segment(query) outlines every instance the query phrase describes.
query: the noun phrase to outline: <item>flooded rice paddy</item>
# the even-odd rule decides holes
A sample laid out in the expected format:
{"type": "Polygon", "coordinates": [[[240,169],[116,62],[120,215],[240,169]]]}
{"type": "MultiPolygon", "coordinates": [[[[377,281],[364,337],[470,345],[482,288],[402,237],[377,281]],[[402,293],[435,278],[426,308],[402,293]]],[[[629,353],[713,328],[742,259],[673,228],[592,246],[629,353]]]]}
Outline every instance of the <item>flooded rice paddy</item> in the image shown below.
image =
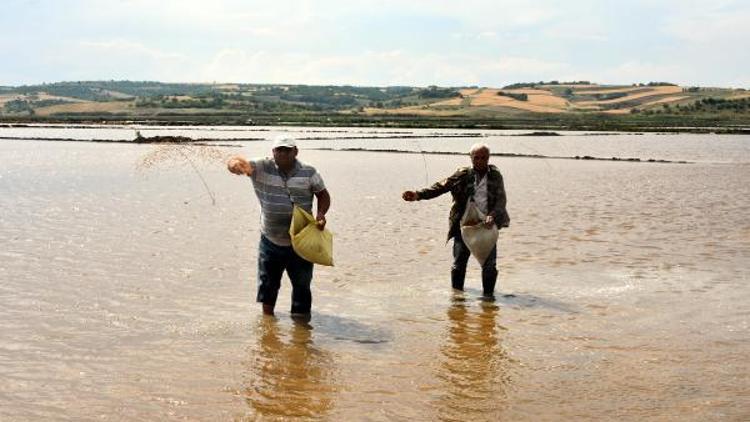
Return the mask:
{"type": "Polygon", "coordinates": [[[134,126],[0,128],[0,420],[241,420],[301,418],[332,420],[747,420],[750,415],[750,136],[564,133],[557,137],[515,136],[523,132],[482,131],[294,128],[137,128],[145,136],[170,134],[224,140],[212,146],[39,141],[30,139],[128,140],[134,138],[134,126]],[[315,267],[312,320],[306,324],[290,319],[290,283],[284,279],[275,318],[263,317],[254,299],[259,211],[249,180],[227,173],[224,160],[229,155],[266,156],[271,152],[269,139],[281,133],[299,138],[300,159],[318,167],[333,197],[328,226],[334,233],[335,267],[315,267]],[[423,187],[470,163],[467,156],[419,154],[423,152],[466,152],[474,142],[487,142],[494,152],[552,156],[632,157],[684,161],[688,164],[500,157],[492,158],[505,177],[511,225],[500,234],[498,297],[495,302],[481,302],[479,265],[470,261],[466,293],[451,292],[449,278],[451,247],[445,241],[450,197],[408,204],[399,198],[403,190],[423,187]],[[335,150],[348,148],[409,150],[418,154],[335,150]]]}

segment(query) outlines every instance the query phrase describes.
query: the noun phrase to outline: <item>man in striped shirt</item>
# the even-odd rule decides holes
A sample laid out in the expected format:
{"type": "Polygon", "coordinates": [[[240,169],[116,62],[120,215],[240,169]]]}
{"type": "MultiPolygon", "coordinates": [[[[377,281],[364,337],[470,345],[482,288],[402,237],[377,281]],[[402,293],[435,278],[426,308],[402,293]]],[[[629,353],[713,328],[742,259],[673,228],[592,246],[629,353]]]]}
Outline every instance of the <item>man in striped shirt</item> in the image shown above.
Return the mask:
{"type": "Polygon", "coordinates": [[[261,208],[261,236],[258,254],[258,284],[257,301],[263,303],[263,314],[273,315],[281,279],[285,270],[292,283],[292,301],[291,312],[293,317],[309,317],[312,300],[310,287],[313,271],[313,264],[297,255],[292,248],[289,232],[293,209],[295,204],[312,214],[313,196],[317,199],[317,209],[316,218],[318,228],[322,230],[326,223],[325,215],[330,206],[330,196],[321,177],[314,167],[297,160],[298,150],[293,138],[280,138],[273,142],[273,158],[263,158],[248,160],[241,157],[233,157],[228,162],[229,171],[238,175],[245,175],[250,177],[261,208]]]}

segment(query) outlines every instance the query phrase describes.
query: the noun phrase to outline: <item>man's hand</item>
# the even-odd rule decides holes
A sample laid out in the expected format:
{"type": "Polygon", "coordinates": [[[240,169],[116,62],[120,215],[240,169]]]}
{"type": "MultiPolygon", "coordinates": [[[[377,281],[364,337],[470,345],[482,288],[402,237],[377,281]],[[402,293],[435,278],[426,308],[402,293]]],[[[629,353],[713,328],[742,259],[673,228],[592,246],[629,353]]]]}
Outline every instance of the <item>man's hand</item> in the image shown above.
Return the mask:
{"type": "Polygon", "coordinates": [[[417,192],[413,191],[404,191],[402,195],[402,199],[409,202],[416,201],[418,200],[418,196],[417,192]]]}
{"type": "Polygon", "coordinates": [[[230,172],[237,175],[241,175],[252,176],[253,169],[249,162],[242,157],[236,156],[229,159],[227,163],[227,167],[230,172]]]}
{"type": "Polygon", "coordinates": [[[326,220],[325,215],[319,212],[316,217],[316,227],[320,230],[324,230],[326,224],[326,220]]]}
{"type": "Polygon", "coordinates": [[[487,215],[484,223],[486,228],[491,228],[494,223],[495,220],[493,215],[487,215]]]}

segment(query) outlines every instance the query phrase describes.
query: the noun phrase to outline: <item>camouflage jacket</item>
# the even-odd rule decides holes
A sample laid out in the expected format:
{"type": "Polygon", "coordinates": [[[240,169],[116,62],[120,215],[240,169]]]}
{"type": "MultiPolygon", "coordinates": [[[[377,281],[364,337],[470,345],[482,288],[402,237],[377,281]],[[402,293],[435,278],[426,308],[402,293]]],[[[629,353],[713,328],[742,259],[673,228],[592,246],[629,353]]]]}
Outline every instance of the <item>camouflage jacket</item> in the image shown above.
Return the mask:
{"type": "MultiPolygon", "coordinates": [[[[474,192],[475,170],[470,166],[460,168],[452,175],[445,179],[434,184],[428,188],[417,191],[418,199],[425,200],[437,197],[450,191],[453,198],[453,204],[449,216],[449,225],[448,240],[460,232],[459,224],[466,207],[469,198],[473,197],[474,192]]],[[[506,208],[507,199],[502,176],[498,168],[493,165],[489,165],[487,184],[488,200],[488,214],[495,216],[495,223],[498,228],[508,227],[510,220],[506,208]]]]}

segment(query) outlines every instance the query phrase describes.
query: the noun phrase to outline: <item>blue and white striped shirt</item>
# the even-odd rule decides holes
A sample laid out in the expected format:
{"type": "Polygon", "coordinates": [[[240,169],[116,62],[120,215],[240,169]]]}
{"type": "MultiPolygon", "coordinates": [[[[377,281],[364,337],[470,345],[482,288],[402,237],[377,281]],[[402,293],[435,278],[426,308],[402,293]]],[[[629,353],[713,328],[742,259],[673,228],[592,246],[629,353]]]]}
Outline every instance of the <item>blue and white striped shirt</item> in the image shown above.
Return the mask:
{"type": "Polygon", "coordinates": [[[313,195],[326,189],[324,182],[315,168],[296,159],[293,169],[288,176],[282,174],[272,158],[261,158],[250,160],[253,170],[251,177],[256,195],[261,207],[261,233],[276,245],[287,246],[291,245],[289,231],[294,203],[312,214],[313,195]]]}

